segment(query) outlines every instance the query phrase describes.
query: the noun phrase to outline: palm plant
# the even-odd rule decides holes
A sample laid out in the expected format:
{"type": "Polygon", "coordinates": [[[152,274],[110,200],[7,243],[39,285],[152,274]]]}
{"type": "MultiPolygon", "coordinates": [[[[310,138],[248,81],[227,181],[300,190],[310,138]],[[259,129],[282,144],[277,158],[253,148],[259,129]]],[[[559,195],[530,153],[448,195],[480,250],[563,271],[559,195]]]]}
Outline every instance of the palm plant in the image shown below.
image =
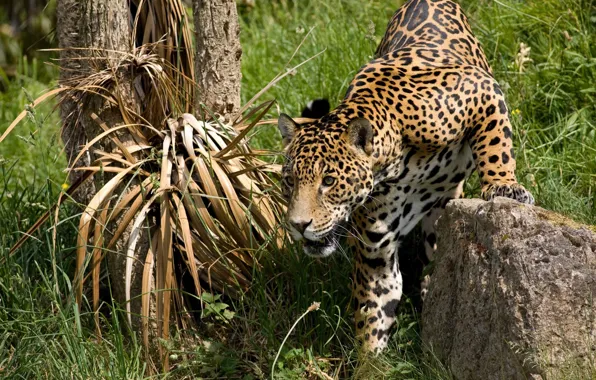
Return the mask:
{"type": "MultiPolygon", "coordinates": [[[[12,254],[55,211],[65,197],[72,196],[83,183],[93,176],[105,180],[84,208],[80,218],[76,252],[75,299],[80,308],[83,302],[84,286],[90,275],[92,307],[95,312],[97,335],[101,336],[99,311],[101,263],[107,256],[117,254],[118,243],[125,240],[124,280],[125,304],[131,324],[131,299],[141,296],[141,323],[144,345],[150,347],[150,321],[156,322],[158,336],[169,338],[172,314],[184,325],[192,322],[185,311],[186,302],[181,292],[180,274],[189,274],[193,285],[190,293],[198,299],[205,290],[234,297],[246,290],[259,263],[254,253],[259,248],[281,247],[285,238],[280,221],[285,206],[275,181],[280,169],[258,157],[269,152],[253,150],[248,144],[248,135],[273,105],[272,101],[253,107],[261,92],[242,108],[243,115],[230,120],[201,107],[199,119],[189,113],[194,107],[193,56],[191,35],[181,0],[132,1],[136,13],[133,32],[138,45],[132,52],[111,52],[109,57],[101,50],[89,48],[87,60],[93,74],[73,76],[59,88],[42,96],[33,106],[56,94],[81,106],[70,118],[90,117],[98,126],[98,134],[87,143],[72,162],[76,163],[85,154],[95,158],[88,166],[70,167],[71,171],[84,172],[60,197],[55,207],[47,212],[12,249],[12,254]],[[97,97],[116,109],[123,123],[111,125],[83,107],[97,97]],[[135,295],[131,285],[135,272],[132,267],[136,261],[142,264],[142,290],[135,295]],[[132,107],[129,99],[131,87],[141,107],[132,107]]],[[[0,138],[0,142],[25,115],[25,110],[0,138]]],[[[167,354],[161,352],[167,369],[167,354]]],[[[276,77],[270,86],[285,75],[276,77]]]]}

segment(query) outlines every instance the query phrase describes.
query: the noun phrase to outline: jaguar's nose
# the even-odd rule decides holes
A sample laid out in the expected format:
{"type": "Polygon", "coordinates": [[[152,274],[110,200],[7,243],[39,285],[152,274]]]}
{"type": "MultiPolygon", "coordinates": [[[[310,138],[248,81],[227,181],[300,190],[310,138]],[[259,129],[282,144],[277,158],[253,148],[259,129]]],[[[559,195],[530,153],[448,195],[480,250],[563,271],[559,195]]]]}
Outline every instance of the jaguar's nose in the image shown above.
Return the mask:
{"type": "Polygon", "coordinates": [[[307,222],[302,221],[290,221],[290,222],[295,229],[303,235],[307,227],[312,223],[312,218],[311,220],[307,222]]]}

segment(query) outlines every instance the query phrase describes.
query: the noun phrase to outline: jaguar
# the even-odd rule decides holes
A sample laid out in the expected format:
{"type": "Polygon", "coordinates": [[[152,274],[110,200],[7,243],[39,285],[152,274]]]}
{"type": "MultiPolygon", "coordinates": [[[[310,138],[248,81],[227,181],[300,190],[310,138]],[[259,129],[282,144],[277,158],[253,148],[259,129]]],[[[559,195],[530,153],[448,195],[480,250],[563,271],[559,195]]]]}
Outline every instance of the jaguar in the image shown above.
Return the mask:
{"type": "Polygon", "coordinates": [[[355,256],[353,283],[356,334],[366,351],[379,352],[387,346],[391,328],[396,321],[396,309],[402,296],[402,277],[398,263],[398,255],[405,236],[420,222],[422,228],[426,254],[431,260],[436,249],[435,223],[448,201],[461,195],[464,181],[477,169],[480,181],[482,198],[489,201],[499,195],[532,205],[534,198],[516,179],[511,124],[503,92],[494,77],[482,48],[459,4],[449,0],[410,0],[397,10],[390,21],[373,59],[360,68],[339,105],[322,117],[311,122],[299,124],[286,114],[280,114],[278,121],[286,158],[282,171],[283,192],[288,199],[287,219],[291,235],[301,241],[304,253],[317,257],[329,256],[341,246],[341,236],[347,236],[355,256]]]}

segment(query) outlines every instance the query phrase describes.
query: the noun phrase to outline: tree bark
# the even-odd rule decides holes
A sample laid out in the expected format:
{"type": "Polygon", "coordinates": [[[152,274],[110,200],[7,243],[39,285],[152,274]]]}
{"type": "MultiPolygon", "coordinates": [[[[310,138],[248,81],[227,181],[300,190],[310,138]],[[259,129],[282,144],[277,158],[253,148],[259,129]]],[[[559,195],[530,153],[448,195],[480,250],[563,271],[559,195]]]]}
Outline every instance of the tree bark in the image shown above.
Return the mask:
{"type": "MultiPolygon", "coordinates": [[[[108,91],[112,94],[118,94],[127,108],[139,112],[140,102],[133,88],[131,73],[116,66],[125,55],[133,53],[132,30],[128,0],[57,0],[57,32],[59,40],[61,64],[60,86],[76,86],[84,78],[110,67],[116,77],[108,91]]],[[[90,115],[96,114],[109,128],[124,124],[122,109],[117,105],[101,96],[85,91],[83,96],[74,96],[69,93],[61,100],[60,111],[62,122],[62,138],[65,145],[69,167],[89,166],[95,159],[93,151],[89,151],[76,163],[72,162],[88,142],[104,131],[90,115]]],[[[111,292],[115,300],[123,305],[125,301],[124,280],[126,255],[126,244],[129,234],[130,228],[116,245],[115,250],[107,255],[107,265],[110,277],[111,292]]],[[[92,181],[87,181],[74,195],[75,201],[83,205],[87,205],[106,180],[113,174],[107,173],[103,175],[96,174],[92,181]]],[[[138,246],[139,255],[134,263],[131,294],[141,294],[142,264],[148,245],[147,239],[142,238],[138,246]]],[[[115,148],[112,144],[110,138],[104,138],[93,145],[108,153],[115,148]]],[[[123,130],[117,135],[125,146],[134,142],[129,132],[123,130]]],[[[136,297],[130,304],[133,315],[140,315],[140,297],[136,297]]],[[[82,172],[70,171],[71,183],[78,179],[82,172]]],[[[109,241],[109,231],[114,231],[114,226],[108,226],[105,239],[109,241]]],[[[127,191],[124,187],[116,190],[116,194],[127,191]]],[[[135,317],[135,327],[140,323],[139,319],[135,317]]]]}
{"type": "MultiPolygon", "coordinates": [[[[124,52],[130,52],[132,47],[128,0],[57,0],[57,32],[59,40],[61,67],[59,84],[68,86],[79,78],[92,74],[95,70],[102,69],[101,65],[112,59],[117,59],[124,52]],[[105,59],[95,60],[99,53],[105,59]]],[[[90,116],[93,112],[109,125],[117,125],[122,123],[122,117],[117,106],[108,103],[100,96],[89,96],[86,105],[72,98],[63,98],[60,107],[61,118],[63,122],[62,137],[70,167],[88,166],[93,160],[90,153],[83,156],[79,162],[73,163],[72,161],[88,141],[99,134],[101,130],[99,126],[90,116]]],[[[74,196],[77,202],[85,204],[91,199],[95,192],[95,184],[89,180],[74,196]]],[[[130,85],[124,82],[118,90],[130,93],[124,99],[134,100],[130,85]]],[[[70,179],[73,183],[82,173],[71,170],[70,179]]]]}
{"type": "Polygon", "coordinates": [[[193,7],[196,41],[195,71],[199,92],[197,108],[200,112],[200,104],[205,104],[208,110],[223,115],[233,116],[240,110],[240,97],[241,75],[240,67],[242,51],[239,39],[239,26],[235,0],[193,0],[193,7]]]}

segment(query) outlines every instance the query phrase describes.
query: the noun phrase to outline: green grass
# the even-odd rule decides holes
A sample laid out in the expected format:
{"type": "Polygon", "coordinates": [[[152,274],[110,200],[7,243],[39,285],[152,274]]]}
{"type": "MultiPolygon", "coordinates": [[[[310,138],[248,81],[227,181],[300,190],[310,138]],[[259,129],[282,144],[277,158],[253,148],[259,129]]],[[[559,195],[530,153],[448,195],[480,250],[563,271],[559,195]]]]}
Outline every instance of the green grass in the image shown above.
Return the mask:
{"type": "MultiPolygon", "coordinates": [[[[504,87],[513,118],[519,178],[533,193],[541,206],[565,214],[582,223],[596,224],[596,17],[594,0],[548,0],[531,2],[468,0],[462,2],[483,45],[499,82],[504,87]],[[521,74],[514,62],[521,42],[531,46],[530,61],[521,74]]],[[[314,301],[321,302],[320,310],[309,313],[296,327],[284,345],[275,370],[276,378],[322,378],[321,371],[338,377],[414,379],[450,379],[450,374],[431,356],[423,353],[418,334],[418,318],[411,303],[402,306],[399,327],[385,356],[357,364],[350,310],[350,261],[341,255],[324,261],[309,259],[293,248],[283,252],[261,252],[266,266],[257,276],[250,292],[236,303],[225,299],[218,305],[236,313],[224,323],[214,315],[203,318],[199,333],[207,341],[192,348],[175,339],[169,343],[175,368],[167,377],[244,378],[270,377],[273,360],[291,326],[314,301]]],[[[63,209],[54,250],[51,222],[15,256],[0,266],[0,378],[143,378],[146,363],[139,343],[125,329],[118,305],[107,304],[104,308],[104,334],[101,343],[94,338],[92,319],[87,310],[80,316],[73,307],[69,280],[73,269],[77,208],[63,209]]],[[[355,72],[372,54],[396,5],[392,2],[345,0],[308,0],[302,1],[259,0],[255,9],[241,13],[243,56],[243,102],[251,97],[282,70],[311,27],[312,31],[288,67],[293,66],[325,49],[324,53],[276,85],[262,100],[275,98],[282,112],[297,116],[305,102],[324,95],[337,105],[355,72]]],[[[49,105],[36,110],[0,148],[0,257],[6,257],[11,246],[25,229],[57,198],[65,164],[59,141],[58,116],[49,105]]],[[[29,101],[53,85],[36,79],[36,62],[21,65],[21,74],[0,97],[0,131],[4,130],[29,101]]],[[[255,145],[277,149],[281,146],[275,127],[263,127],[254,138],[255,145]]],[[[474,178],[465,190],[472,195],[479,194],[474,178]]]]}
{"type": "Polygon", "coordinates": [[[466,1],[462,4],[468,11],[474,29],[483,44],[498,81],[505,90],[510,109],[521,111],[513,119],[518,159],[518,177],[533,193],[539,205],[570,216],[576,220],[592,224],[596,223],[596,204],[594,194],[596,182],[596,3],[592,0],[564,0],[520,3],[512,1],[492,2],[490,6],[482,2],[466,1]],[[526,70],[521,74],[514,63],[521,42],[530,46],[533,62],[526,65],[526,70]]]}
{"type": "MultiPolygon", "coordinates": [[[[44,64],[35,59],[30,61],[24,56],[19,65],[18,74],[7,84],[5,92],[0,92],[0,129],[2,133],[15,118],[25,109],[29,109],[28,117],[9,135],[0,148],[0,161],[13,168],[10,183],[8,187],[12,192],[21,192],[30,187],[39,189],[48,181],[59,186],[65,182],[67,176],[64,172],[66,162],[58,130],[60,123],[58,112],[53,112],[55,103],[50,101],[34,109],[26,106],[53,86],[54,82],[41,81],[47,76],[47,71],[53,72],[57,80],[58,70],[39,67],[44,64]]],[[[4,178],[10,177],[4,174],[4,178]]]]}

